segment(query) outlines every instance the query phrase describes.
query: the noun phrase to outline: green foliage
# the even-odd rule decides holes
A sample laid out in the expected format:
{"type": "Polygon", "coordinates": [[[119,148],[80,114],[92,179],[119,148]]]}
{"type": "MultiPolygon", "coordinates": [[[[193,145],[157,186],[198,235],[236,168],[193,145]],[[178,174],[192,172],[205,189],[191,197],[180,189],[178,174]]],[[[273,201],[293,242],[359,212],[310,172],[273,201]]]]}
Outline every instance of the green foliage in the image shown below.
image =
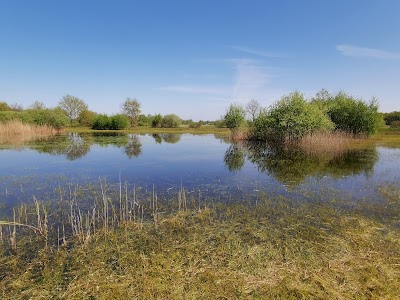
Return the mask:
{"type": "Polygon", "coordinates": [[[392,121],[391,124],[390,123],[391,128],[400,128],[400,120],[395,120],[397,121],[392,121]]]}
{"type": "Polygon", "coordinates": [[[104,114],[100,114],[96,116],[93,121],[93,125],[92,128],[98,130],[106,130],[110,128],[111,124],[110,124],[111,122],[110,117],[104,114]]]}
{"type": "Polygon", "coordinates": [[[146,115],[142,114],[139,116],[138,125],[139,126],[148,126],[149,124],[149,119],[146,115]]]}
{"type": "Polygon", "coordinates": [[[342,92],[341,92],[336,95],[327,112],[331,119],[335,124],[337,130],[349,132],[356,135],[363,134],[368,136],[376,132],[381,122],[381,116],[378,110],[379,106],[375,99],[367,103],[361,100],[356,99],[342,92]]]}
{"type": "Polygon", "coordinates": [[[220,119],[222,120],[217,120],[214,122],[214,126],[218,128],[223,128],[227,127],[224,119],[220,119]]]}
{"type": "Polygon", "coordinates": [[[69,119],[61,109],[56,108],[54,109],[31,109],[23,111],[8,111],[0,112],[0,122],[4,123],[11,120],[18,120],[24,123],[39,125],[46,125],[51,126],[58,130],[68,126],[69,122],[69,119]]]}
{"type": "Polygon", "coordinates": [[[187,126],[190,128],[200,128],[202,126],[202,122],[194,122],[192,123],[191,123],[187,126]]]}
{"type": "Polygon", "coordinates": [[[383,117],[386,124],[387,125],[392,125],[392,122],[395,121],[400,121],[400,111],[392,111],[394,112],[386,113],[385,113],[383,117]]]}
{"type": "Polygon", "coordinates": [[[136,127],[138,124],[140,116],[141,111],[140,109],[141,105],[140,103],[137,99],[127,98],[123,104],[122,103],[122,108],[123,114],[124,114],[129,118],[131,127],[136,127]]]}
{"type": "Polygon", "coordinates": [[[13,109],[4,101],[0,101],[0,111],[10,111],[13,109]]]}
{"type": "Polygon", "coordinates": [[[161,127],[162,119],[163,119],[161,115],[162,114],[158,114],[153,117],[152,116],[151,125],[154,129],[155,128],[161,127]]]}
{"type": "Polygon", "coordinates": [[[92,111],[88,110],[84,110],[79,116],[77,120],[79,125],[87,126],[91,127],[93,126],[94,118],[96,117],[96,113],[92,111]]]}
{"type": "Polygon", "coordinates": [[[304,99],[304,95],[298,92],[294,92],[286,96],[284,96],[268,110],[263,110],[255,120],[253,126],[251,134],[254,139],[263,140],[271,139],[276,140],[281,140],[288,139],[292,141],[300,138],[307,134],[318,131],[330,131],[335,127],[327,115],[315,105],[308,102],[304,99]]]}
{"type": "Polygon", "coordinates": [[[246,112],[242,106],[234,104],[231,104],[226,113],[224,117],[224,121],[227,127],[233,131],[231,132],[236,132],[240,127],[244,125],[245,121],[246,112]]]}
{"type": "Polygon", "coordinates": [[[129,120],[127,116],[120,114],[115,115],[110,117],[104,114],[98,114],[94,119],[92,128],[98,130],[120,130],[125,129],[129,127],[129,120]]]}
{"type": "Polygon", "coordinates": [[[86,103],[82,100],[76,97],[66,94],[60,101],[58,105],[61,109],[63,109],[69,118],[71,122],[73,122],[77,120],[80,115],[83,111],[88,110],[88,107],[86,103]]]}
{"type": "Polygon", "coordinates": [[[161,123],[161,127],[166,128],[175,128],[180,126],[182,122],[180,118],[177,115],[173,114],[168,114],[163,117],[161,123]]]}
{"type": "Polygon", "coordinates": [[[125,129],[129,127],[129,120],[127,116],[120,114],[119,114],[112,116],[110,119],[110,128],[108,129],[115,130],[120,130],[125,129]]]}

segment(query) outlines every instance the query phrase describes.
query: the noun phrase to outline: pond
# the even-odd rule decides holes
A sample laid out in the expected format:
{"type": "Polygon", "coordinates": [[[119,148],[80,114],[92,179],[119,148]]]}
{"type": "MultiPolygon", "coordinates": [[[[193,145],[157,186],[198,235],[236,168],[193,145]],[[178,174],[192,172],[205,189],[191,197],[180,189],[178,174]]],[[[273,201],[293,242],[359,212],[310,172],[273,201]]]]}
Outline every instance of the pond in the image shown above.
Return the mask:
{"type": "Polygon", "coordinates": [[[280,149],[261,144],[231,144],[225,135],[161,134],[132,134],[98,133],[84,134],[68,133],[41,140],[28,142],[18,146],[7,144],[0,145],[0,204],[15,204],[32,201],[33,196],[43,200],[51,200],[60,188],[98,184],[100,180],[106,180],[109,185],[117,189],[120,182],[125,182],[131,187],[136,186],[147,192],[154,190],[161,196],[175,195],[182,186],[190,193],[196,194],[199,199],[218,199],[222,201],[256,201],[260,192],[273,196],[283,196],[294,201],[328,201],[344,199],[349,203],[363,201],[376,202],[383,201],[381,187],[400,183],[400,148],[372,147],[348,150],[336,155],[309,155],[297,149],[288,150],[280,149]]]}

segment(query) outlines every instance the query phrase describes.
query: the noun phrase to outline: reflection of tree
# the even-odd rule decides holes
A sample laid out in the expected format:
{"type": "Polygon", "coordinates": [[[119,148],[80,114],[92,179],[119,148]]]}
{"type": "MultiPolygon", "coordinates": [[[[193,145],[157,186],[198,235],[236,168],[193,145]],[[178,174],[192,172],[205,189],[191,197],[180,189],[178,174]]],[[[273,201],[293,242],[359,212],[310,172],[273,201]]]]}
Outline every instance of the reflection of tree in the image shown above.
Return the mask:
{"type": "Polygon", "coordinates": [[[164,142],[174,144],[180,141],[181,139],[181,134],[162,134],[162,138],[164,142]]]}
{"type": "Polygon", "coordinates": [[[109,132],[96,132],[92,134],[93,138],[93,143],[103,147],[107,147],[110,145],[118,147],[124,147],[128,142],[128,135],[123,133],[109,132]]]}
{"type": "Polygon", "coordinates": [[[274,176],[276,179],[285,184],[295,185],[301,183],[307,176],[328,175],[335,177],[354,175],[371,172],[377,160],[378,156],[376,149],[358,149],[348,150],[339,155],[322,154],[318,155],[310,155],[298,148],[294,147],[284,147],[276,146],[264,143],[252,143],[248,142],[240,146],[231,145],[226,152],[224,157],[224,161],[230,171],[240,170],[244,163],[245,157],[257,166],[259,171],[268,173],[274,176]]]}
{"type": "Polygon", "coordinates": [[[68,136],[69,142],[69,146],[65,149],[65,154],[68,160],[74,160],[82,157],[86,155],[90,150],[91,145],[84,140],[79,134],[75,133],[69,133],[68,136]]]}
{"type": "Polygon", "coordinates": [[[162,139],[160,134],[152,134],[152,136],[157,144],[161,144],[162,143],[162,139]]]}
{"type": "Polygon", "coordinates": [[[30,145],[30,147],[36,150],[41,153],[48,153],[54,155],[65,155],[68,160],[74,160],[82,157],[86,155],[90,150],[91,143],[89,137],[84,138],[84,137],[76,133],[69,133],[66,135],[56,136],[50,140],[44,141],[30,145]]]}
{"type": "Polygon", "coordinates": [[[241,170],[245,162],[245,154],[240,148],[237,144],[232,144],[227,150],[225,153],[224,158],[224,162],[227,167],[228,167],[229,171],[237,171],[241,170]]]}
{"type": "Polygon", "coordinates": [[[128,142],[125,146],[125,152],[129,158],[137,157],[141,154],[142,150],[142,145],[137,135],[128,134],[128,142]]]}

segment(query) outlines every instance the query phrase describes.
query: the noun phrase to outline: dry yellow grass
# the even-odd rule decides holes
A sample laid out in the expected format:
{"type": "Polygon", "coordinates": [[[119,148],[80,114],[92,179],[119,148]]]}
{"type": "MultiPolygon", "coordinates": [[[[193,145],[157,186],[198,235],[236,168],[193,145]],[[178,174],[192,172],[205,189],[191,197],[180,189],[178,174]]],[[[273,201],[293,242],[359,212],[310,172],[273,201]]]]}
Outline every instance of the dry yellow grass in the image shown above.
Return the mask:
{"type": "Polygon", "coordinates": [[[0,144],[6,144],[21,145],[27,142],[39,138],[56,134],[58,131],[52,127],[47,125],[36,125],[23,123],[17,120],[13,120],[6,123],[0,123],[0,144]]]}

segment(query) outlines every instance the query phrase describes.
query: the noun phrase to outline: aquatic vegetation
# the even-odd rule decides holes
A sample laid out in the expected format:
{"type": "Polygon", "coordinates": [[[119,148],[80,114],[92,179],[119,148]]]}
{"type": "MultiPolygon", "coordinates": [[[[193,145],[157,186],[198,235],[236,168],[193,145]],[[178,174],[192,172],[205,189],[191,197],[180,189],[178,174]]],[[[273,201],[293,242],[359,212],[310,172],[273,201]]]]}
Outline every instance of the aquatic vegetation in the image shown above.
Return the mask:
{"type": "Polygon", "coordinates": [[[102,179],[100,189],[90,201],[84,201],[79,190],[74,188],[61,194],[64,198],[53,206],[36,201],[33,206],[22,206],[15,208],[11,220],[2,222],[0,249],[0,295],[4,298],[20,297],[34,299],[57,297],[65,298],[112,299],[217,299],[279,298],[284,299],[345,299],[396,298],[400,282],[400,270],[398,266],[400,254],[400,231],[397,227],[376,217],[385,212],[380,205],[371,206],[373,213],[367,216],[356,209],[343,210],[334,203],[293,203],[284,198],[272,199],[260,193],[258,204],[227,204],[199,201],[182,187],[168,204],[157,196],[154,188],[147,197],[140,196],[137,188],[129,192],[124,183],[120,183],[120,193],[109,195],[107,183],[102,179]],[[28,223],[32,228],[20,226],[28,223]]]}

